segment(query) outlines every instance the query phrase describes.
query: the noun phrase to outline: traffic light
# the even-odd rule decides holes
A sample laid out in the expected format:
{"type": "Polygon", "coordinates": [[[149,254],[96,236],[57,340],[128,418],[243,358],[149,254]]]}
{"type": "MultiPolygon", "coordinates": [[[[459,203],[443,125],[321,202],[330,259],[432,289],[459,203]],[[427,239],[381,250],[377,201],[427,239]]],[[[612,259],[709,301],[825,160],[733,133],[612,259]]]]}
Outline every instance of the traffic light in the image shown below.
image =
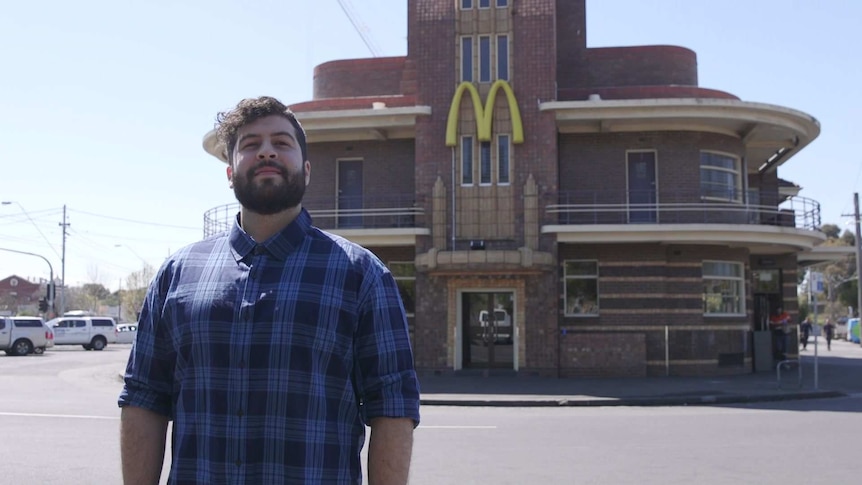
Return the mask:
{"type": "Polygon", "coordinates": [[[39,300],[38,307],[40,312],[46,312],[48,309],[48,304],[46,299],[44,298],[40,298],[39,300]]]}

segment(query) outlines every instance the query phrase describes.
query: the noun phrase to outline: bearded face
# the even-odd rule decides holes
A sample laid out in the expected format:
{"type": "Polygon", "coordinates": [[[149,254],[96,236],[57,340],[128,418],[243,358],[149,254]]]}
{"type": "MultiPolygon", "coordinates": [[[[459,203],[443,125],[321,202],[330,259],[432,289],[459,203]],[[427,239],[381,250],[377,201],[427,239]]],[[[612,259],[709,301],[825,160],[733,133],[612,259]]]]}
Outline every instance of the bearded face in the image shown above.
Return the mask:
{"type": "Polygon", "coordinates": [[[291,171],[273,161],[264,160],[245,170],[235,172],[233,178],[233,188],[236,198],[244,208],[261,215],[271,215],[297,206],[301,203],[306,187],[304,174],[300,171],[291,171]]]}

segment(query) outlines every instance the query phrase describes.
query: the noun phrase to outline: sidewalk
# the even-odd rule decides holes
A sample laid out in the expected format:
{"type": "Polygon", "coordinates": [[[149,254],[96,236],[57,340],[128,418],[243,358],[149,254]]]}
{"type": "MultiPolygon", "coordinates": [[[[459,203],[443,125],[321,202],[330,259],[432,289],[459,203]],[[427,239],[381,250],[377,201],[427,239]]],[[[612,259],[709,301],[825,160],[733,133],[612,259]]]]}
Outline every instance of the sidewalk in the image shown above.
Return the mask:
{"type": "Polygon", "coordinates": [[[799,353],[802,363],[802,378],[800,382],[797,368],[783,369],[780,386],[775,371],[724,377],[667,377],[590,379],[541,377],[491,374],[487,376],[475,371],[440,376],[420,373],[421,405],[456,406],[505,406],[520,407],[557,406],[662,406],[720,404],[842,397],[850,395],[862,395],[862,347],[848,342],[833,342],[831,351],[826,351],[825,341],[820,340],[818,350],[818,368],[816,389],[814,383],[814,346],[810,342],[807,350],[799,353]]]}

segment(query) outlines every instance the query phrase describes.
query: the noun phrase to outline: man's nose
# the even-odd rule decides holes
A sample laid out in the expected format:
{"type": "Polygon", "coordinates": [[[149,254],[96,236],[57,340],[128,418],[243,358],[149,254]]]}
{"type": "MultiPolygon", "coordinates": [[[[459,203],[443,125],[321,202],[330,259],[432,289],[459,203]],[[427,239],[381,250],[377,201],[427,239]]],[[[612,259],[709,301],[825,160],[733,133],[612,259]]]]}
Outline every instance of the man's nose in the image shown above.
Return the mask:
{"type": "Polygon", "coordinates": [[[258,159],[271,159],[276,157],[276,152],[273,146],[270,142],[267,141],[262,143],[258,152],[258,159]]]}

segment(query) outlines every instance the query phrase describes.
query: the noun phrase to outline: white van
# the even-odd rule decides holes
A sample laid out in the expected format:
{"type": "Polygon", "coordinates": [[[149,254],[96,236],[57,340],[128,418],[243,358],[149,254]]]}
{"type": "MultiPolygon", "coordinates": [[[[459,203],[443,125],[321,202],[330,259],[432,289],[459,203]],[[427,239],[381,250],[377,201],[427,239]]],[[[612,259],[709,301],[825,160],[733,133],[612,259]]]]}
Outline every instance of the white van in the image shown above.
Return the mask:
{"type": "Polygon", "coordinates": [[[495,342],[500,342],[511,343],[513,338],[511,317],[505,309],[498,308],[493,311],[494,320],[489,327],[489,314],[487,310],[483,310],[479,312],[479,323],[483,330],[483,334],[488,336],[493,335],[495,342]]]}
{"type": "Polygon", "coordinates": [[[54,344],[59,345],[80,345],[86,350],[94,350],[101,351],[110,343],[116,343],[118,334],[116,323],[112,317],[78,316],[65,317],[51,319],[48,323],[54,333],[54,344]]]}

